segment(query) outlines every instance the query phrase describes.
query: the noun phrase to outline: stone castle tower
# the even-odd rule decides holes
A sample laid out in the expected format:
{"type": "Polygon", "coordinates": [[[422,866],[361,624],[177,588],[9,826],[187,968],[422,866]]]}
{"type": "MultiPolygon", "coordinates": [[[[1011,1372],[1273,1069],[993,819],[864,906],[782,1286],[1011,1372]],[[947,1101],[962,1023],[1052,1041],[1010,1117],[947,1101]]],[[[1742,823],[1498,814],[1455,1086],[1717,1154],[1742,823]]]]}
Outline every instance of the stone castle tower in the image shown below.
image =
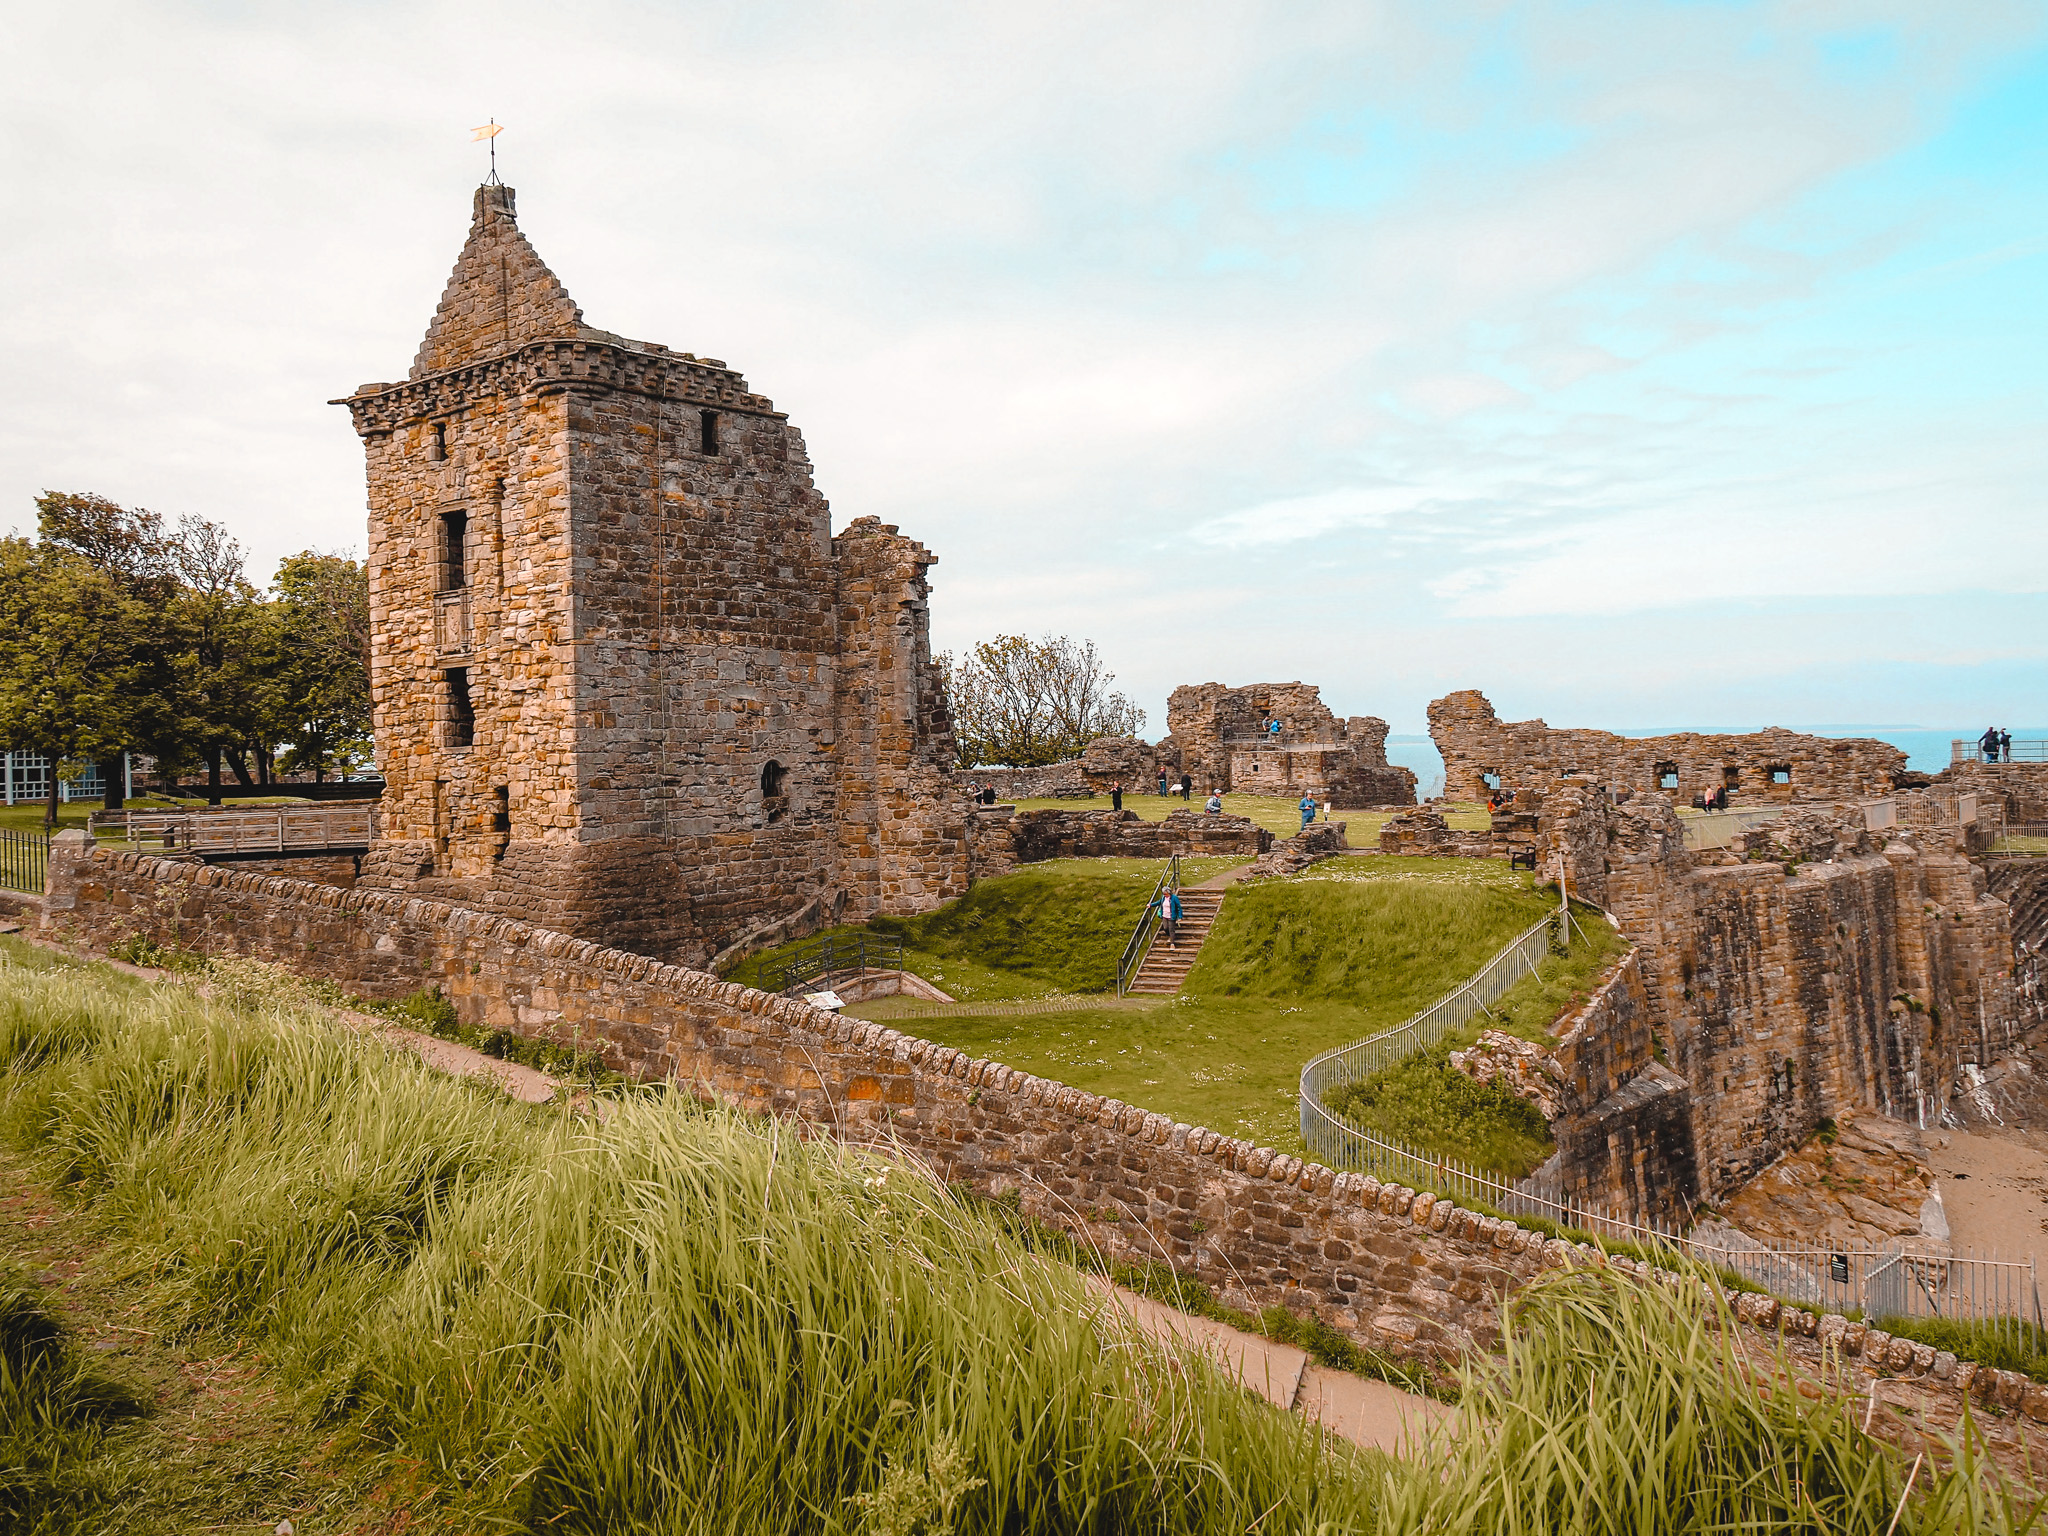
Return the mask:
{"type": "Polygon", "coordinates": [[[593,329],[518,228],[512,188],[479,187],[468,237],[406,381],[365,385],[345,400],[367,455],[374,726],[386,785],[363,883],[417,890],[619,947],[698,964],[734,944],[884,912],[925,910],[966,890],[968,804],[951,783],[952,731],[929,652],[926,571],[935,557],[891,526],[860,518],[835,539],[798,430],[725,364],[593,329]]]}

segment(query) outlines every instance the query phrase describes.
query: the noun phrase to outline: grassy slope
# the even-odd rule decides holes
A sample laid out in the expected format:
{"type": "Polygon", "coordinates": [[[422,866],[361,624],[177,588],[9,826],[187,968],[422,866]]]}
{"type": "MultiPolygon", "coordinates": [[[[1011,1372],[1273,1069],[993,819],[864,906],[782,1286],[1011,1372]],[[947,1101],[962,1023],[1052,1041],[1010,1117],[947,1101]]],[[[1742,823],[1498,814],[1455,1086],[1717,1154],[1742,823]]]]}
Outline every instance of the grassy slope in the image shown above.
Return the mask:
{"type": "Polygon", "coordinates": [[[1549,1025],[1581,1002],[1601,975],[1627,948],[1626,942],[1597,913],[1582,908],[1573,941],[1565,953],[1546,958],[1536,976],[1525,978],[1491,1007],[1491,1014],[1443,1037],[1438,1043],[1330,1096],[1329,1107],[1370,1131],[1422,1150],[1518,1178],[1532,1171],[1555,1150],[1546,1123],[1531,1104],[1497,1085],[1480,1085],[1449,1067],[1449,1054],[1473,1044],[1482,1032],[1495,1028],[1547,1046],[1551,1040],[1549,1025]]]}
{"type": "Polygon", "coordinates": [[[1461,981],[1550,907],[1552,899],[1534,890],[1531,878],[1494,861],[1362,858],[1316,866],[1304,876],[1234,890],[1181,998],[1148,1012],[1098,1010],[1009,1018],[920,1018],[903,1026],[949,1045],[1222,1132],[1300,1151],[1296,1086],[1302,1062],[1318,1051],[1399,1023],[1461,981]]]}
{"type": "MultiPolygon", "coordinates": [[[[846,936],[870,931],[904,939],[905,967],[959,999],[1000,1000],[1065,992],[1098,992],[1114,988],[1117,959],[1167,861],[1101,858],[1060,860],[1026,866],[1011,874],[978,884],[967,897],[921,917],[877,919],[866,927],[832,930],[846,936]]],[[[774,960],[814,941],[808,939],[749,958],[727,974],[730,980],[754,986],[774,960]]],[[[1248,861],[1237,857],[1182,859],[1183,879],[1193,884],[1248,861]]]]}
{"type": "Polygon", "coordinates": [[[754,1532],[849,1530],[862,1524],[862,1499],[938,1517],[952,1494],[955,1529],[1217,1531],[1363,1524],[1374,1496],[1372,1477],[1298,1418],[1273,1413],[1204,1367],[1170,1366],[1146,1349],[1103,1348],[1098,1303],[1073,1271],[1024,1253],[992,1219],[900,1168],[652,1092],[617,1100],[602,1125],[516,1104],[378,1049],[313,1016],[240,1013],[173,987],[152,996],[12,966],[0,972],[4,1126],[152,1282],[151,1321],[157,1328],[251,1340],[285,1380],[387,1451],[393,1468],[432,1467],[441,1508],[531,1531],[754,1532]]]}

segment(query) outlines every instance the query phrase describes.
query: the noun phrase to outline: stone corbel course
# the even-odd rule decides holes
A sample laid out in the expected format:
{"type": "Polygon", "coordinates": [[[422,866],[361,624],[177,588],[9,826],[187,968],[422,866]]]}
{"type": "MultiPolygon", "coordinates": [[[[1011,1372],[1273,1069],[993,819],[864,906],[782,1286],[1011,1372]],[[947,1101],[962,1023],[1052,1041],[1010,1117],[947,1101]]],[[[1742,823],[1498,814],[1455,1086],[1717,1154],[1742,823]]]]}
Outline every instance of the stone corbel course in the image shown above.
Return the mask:
{"type": "MultiPolygon", "coordinates": [[[[1662,1270],[1543,1235],[1414,1190],[1315,1164],[866,1022],[507,919],[394,892],[355,890],[94,848],[83,833],[61,833],[52,850],[44,934],[102,950],[136,935],[202,952],[256,957],[384,999],[438,984],[466,1022],[599,1049],[610,1067],[645,1080],[669,1079],[748,1112],[782,1115],[856,1142],[893,1145],[927,1163],[938,1176],[992,1194],[1016,1193],[1030,1216],[1081,1234],[1114,1257],[1167,1262],[1245,1308],[1278,1304],[1317,1315],[1385,1352],[1442,1362],[1498,1341],[1502,1296],[1546,1267],[1602,1261],[1656,1283],[1694,1284],[1662,1270]]],[[[2013,1373],[1979,1368],[1836,1317],[1818,1318],[1765,1297],[1740,1296],[1736,1315],[1757,1328],[1782,1333],[1796,1357],[1850,1384],[1877,1373],[1908,1386],[1910,1399],[1883,1394],[1935,1425],[1953,1424],[1965,1400],[2017,1419],[2048,1421],[2048,1391],[2013,1373]]]]}

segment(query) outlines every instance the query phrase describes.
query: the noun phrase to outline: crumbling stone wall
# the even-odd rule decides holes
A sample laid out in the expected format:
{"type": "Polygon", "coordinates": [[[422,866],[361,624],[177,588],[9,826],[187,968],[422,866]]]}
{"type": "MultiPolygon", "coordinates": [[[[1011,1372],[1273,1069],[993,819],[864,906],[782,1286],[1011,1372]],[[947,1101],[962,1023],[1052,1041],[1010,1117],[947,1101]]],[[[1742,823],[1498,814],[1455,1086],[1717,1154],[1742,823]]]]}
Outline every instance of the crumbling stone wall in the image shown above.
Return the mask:
{"type": "Polygon", "coordinates": [[[650,954],[701,961],[752,932],[827,905],[849,918],[926,908],[966,888],[966,791],[950,782],[951,732],[927,641],[928,550],[870,518],[833,537],[800,433],[724,363],[591,329],[518,228],[511,189],[479,188],[469,236],[408,380],[363,386],[344,401],[365,447],[369,488],[373,703],[386,786],[364,883],[429,894],[650,954]]]}
{"type": "Polygon", "coordinates": [[[1306,794],[1339,808],[1356,809],[1415,804],[1415,778],[1411,770],[1389,766],[1385,757],[1386,722],[1375,717],[1338,718],[1321,701],[1318,687],[1295,682],[1231,688],[1219,683],[1182,686],[1169,695],[1167,742],[1185,770],[1193,775],[1198,794],[1214,790],[1298,798],[1306,794]],[[1262,728],[1269,719],[1281,722],[1277,738],[1262,728]]]}
{"type": "Polygon", "coordinates": [[[1416,857],[1492,857],[1497,853],[1491,833],[1469,832],[1450,828],[1441,813],[1428,807],[1420,807],[1389,818],[1381,827],[1378,842],[1382,854],[1416,857]]]}
{"type": "Polygon", "coordinates": [[[1679,805],[1726,788],[1740,805],[1800,800],[1845,801],[1875,799],[1890,794],[1905,771],[1905,754],[1881,741],[1814,737],[1775,728],[1747,735],[1684,734],[1636,739],[1593,730],[1549,728],[1542,720],[1502,723],[1483,693],[1467,689],[1434,701],[1428,709],[1431,734],[1446,765],[1446,798],[1480,802],[1496,787],[1542,789],[1579,780],[1610,791],[1658,791],[1679,805]]]}
{"type": "Polygon", "coordinates": [[[1580,1008],[1559,1024],[1552,1053],[1567,1089],[1562,1115],[1551,1126],[1558,1153],[1538,1176],[1575,1201],[1642,1219],[1682,1220],[1697,1197],[1692,1097],[1689,1083],[1658,1058],[1649,1002],[1637,951],[1631,950],[1580,1008]]]}
{"type": "Polygon", "coordinates": [[[1544,828],[1548,845],[1573,851],[1578,895],[1604,904],[1639,950],[1644,994],[1671,1065],[1688,1083],[1700,1197],[1710,1200],[1737,1187],[1844,1110],[1866,1107],[1926,1123],[1941,1112],[1962,1062],[1978,1041],[2014,1038],[2011,932],[2006,904],[1985,894],[1982,874],[1953,846],[1955,837],[1883,840],[1854,821],[1795,818],[1783,832],[1820,861],[1800,862],[1772,843],[1768,863],[1724,854],[1711,864],[1687,854],[1678,820],[1663,795],[1638,793],[1613,806],[1602,795],[1550,800],[1557,817],[1544,828]],[[1591,872],[1590,848],[1601,846],[1600,874],[1591,872]]]}
{"type": "Polygon", "coordinates": [[[1935,777],[1933,783],[1944,788],[1988,796],[2002,807],[2006,824],[2048,825],[2048,763],[1998,763],[1955,764],[1935,777]]]}

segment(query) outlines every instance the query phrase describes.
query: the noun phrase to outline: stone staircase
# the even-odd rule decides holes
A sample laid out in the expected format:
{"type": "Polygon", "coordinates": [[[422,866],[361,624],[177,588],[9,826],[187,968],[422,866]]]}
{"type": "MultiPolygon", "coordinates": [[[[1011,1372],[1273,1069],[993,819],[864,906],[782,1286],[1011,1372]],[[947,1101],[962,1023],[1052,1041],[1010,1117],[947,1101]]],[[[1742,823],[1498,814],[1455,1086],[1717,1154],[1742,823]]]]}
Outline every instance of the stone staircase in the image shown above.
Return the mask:
{"type": "Polygon", "coordinates": [[[1176,947],[1167,947],[1163,931],[1157,932],[1128,990],[1133,995],[1177,995],[1217,917],[1225,893],[1222,889],[1184,888],[1180,892],[1183,910],[1176,947]]]}

